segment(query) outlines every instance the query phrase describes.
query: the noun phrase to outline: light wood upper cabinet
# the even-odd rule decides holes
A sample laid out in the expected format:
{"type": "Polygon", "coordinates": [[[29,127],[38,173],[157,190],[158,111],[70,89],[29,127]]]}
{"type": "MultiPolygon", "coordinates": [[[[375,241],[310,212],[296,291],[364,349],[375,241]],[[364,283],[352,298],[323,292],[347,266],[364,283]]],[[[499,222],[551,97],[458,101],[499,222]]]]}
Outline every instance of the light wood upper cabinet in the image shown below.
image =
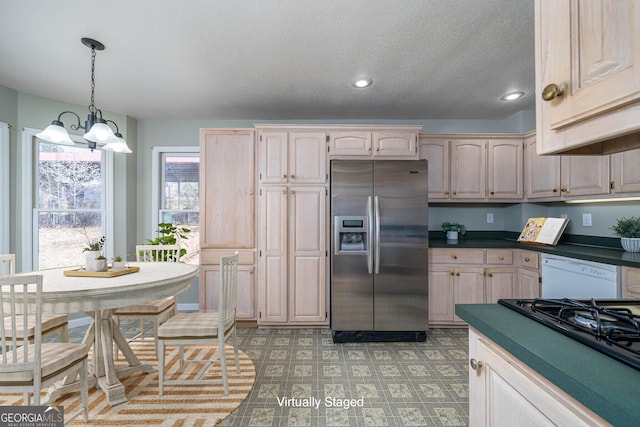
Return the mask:
{"type": "Polygon", "coordinates": [[[623,150],[624,141],[607,141],[639,130],[640,98],[640,8],[635,0],[537,0],[535,5],[536,77],[536,123],[539,153],[550,153],[565,152],[571,154],[571,150],[594,142],[592,153],[605,154],[623,150]],[[548,85],[553,84],[563,92],[553,98],[553,92],[548,85]],[[546,87],[548,100],[543,100],[542,94],[546,87]]]}
{"type": "Polygon", "coordinates": [[[449,139],[421,138],[418,153],[419,159],[426,159],[428,162],[428,186],[429,192],[428,196],[430,201],[437,199],[448,199],[450,194],[449,185],[449,151],[449,139]]]}
{"type": "Polygon", "coordinates": [[[451,178],[451,198],[456,199],[481,199],[485,198],[486,192],[486,141],[480,140],[455,140],[451,142],[451,166],[450,170],[451,178]]]}
{"type": "Polygon", "coordinates": [[[523,155],[523,143],[521,139],[516,139],[512,140],[488,140],[488,199],[521,199],[523,196],[523,181],[524,177],[523,170],[524,166],[523,155]]]}
{"type": "Polygon", "coordinates": [[[611,154],[611,183],[612,191],[616,193],[640,192],[640,149],[636,149],[619,153],[611,154]]]}
{"type": "Polygon", "coordinates": [[[527,199],[558,197],[569,198],[573,196],[580,196],[606,194],[610,193],[610,165],[609,156],[595,156],[580,155],[568,156],[538,155],[535,147],[537,143],[532,139],[528,139],[525,143],[526,152],[525,159],[525,171],[526,195],[527,199]]]}
{"type": "Polygon", "coordinates": [[[373,132],[373,157],[414,157],[417,152],[417,132],[373,132]]]}
{"type": "Polygon", "coordinates": [[[417,146],[418,134],[420,127],[372,127],[349,128],[338,128],[329,130],[329,157],[334,158],[348,158],[352,157],[373,158],[412,159],[417,159],[417,146]]]}
{"type": "Polygon", "coordinates": [[[200,154],[201,158],[200,179],[200,248],[255,248],[255,205],[255,160],[254,150],[255,146],[254,131],[250,129],[202,129],[200,133],[200,154]]]}
{"type": "Polygon", "coordinates": [[[325,183],[327,179],[326,162],[326,132],[290,132],[273,130],[275,131],[260,131],[259,136],[259,154],[260,164],[259,179],[262,184],[276,184],[293,183],[297,184],[308,183],[325,183]]]}

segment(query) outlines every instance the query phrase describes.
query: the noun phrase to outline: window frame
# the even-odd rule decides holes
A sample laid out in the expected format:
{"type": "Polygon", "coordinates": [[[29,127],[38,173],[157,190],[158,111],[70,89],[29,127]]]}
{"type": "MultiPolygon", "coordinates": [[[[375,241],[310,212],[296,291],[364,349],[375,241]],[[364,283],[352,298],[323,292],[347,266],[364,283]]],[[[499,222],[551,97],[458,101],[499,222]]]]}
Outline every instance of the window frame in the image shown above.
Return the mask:
{"type": "MultiPolygon", "coordinates": [[[[32,271],[38,260],[38,208],[34,206],[37,196],[34,192],[36,188],[35,177],[36,179],[34,148],[37,141],[35,135],[41,131],[40,129],[24,128],[22,135],[22,186],[23,190],[22,205],[23,218],[24,222],[22,226],[22,271],[32,271]],[[26,245],[25,242],[32,242],[26,245]]],[[[103,234],[106,238],[106,243],[104,248],[105,256],[109,259],[113,254],[114,223],[113,182],[113,173],[114,157],[113,152],[101,150],[99,147],[95,149],[101,152],[102,160],[102,172],[101,219],[103,234]]],[[[86,145],[83,138],[77,135],[70,135],[71,139],[80,146],[86,145]]],[[[79,252],[83,249],[79,247],[79,252]]]]}
{"type": "Polygon", "coordinates": [[[10,253],[10,196],[11,192],[10,183],[10,125],[4,122],[0,122],[0,253],[10,253]]]}
{"type": "Polygon", "coordinates": [[[164,181],[164,176],[163,159],[168,155],[174,154],[179,155],[186,155],[190,154],[200,156],[200,146],[154,146],[152,149],[152,185],[151,204],[152,208],[151,219],[151,229],[150,231],[152,238],[159,237],[157,230],[160,218],[161,211],[165,211],[162,206],[162,184],[164,181]]]}

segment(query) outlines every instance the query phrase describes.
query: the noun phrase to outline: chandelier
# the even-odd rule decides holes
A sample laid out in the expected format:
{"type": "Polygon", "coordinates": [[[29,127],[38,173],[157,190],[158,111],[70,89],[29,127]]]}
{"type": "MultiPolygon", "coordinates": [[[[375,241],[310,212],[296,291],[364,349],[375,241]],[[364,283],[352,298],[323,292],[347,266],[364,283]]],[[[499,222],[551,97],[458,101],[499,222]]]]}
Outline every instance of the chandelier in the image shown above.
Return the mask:
{"type": "Polygon", "coordinates": [[[87,146],[92,150],[101,145],[103,150],[108,150],[123,153],[132,153],[114,121],[103,119],[101,110],[96,107],[94,102],[95,94],[95,64],[96,50],[104,50],[105,46],[101,42],[88,38],[82,38],[81,42],[91,49],[91,94],[88,117],[83,126],[79,116],[75,112],[69,111],[64,111],[59,114],[57,119],[55,120],[43,131],[35,135],[39,139],[49,142],[67,145],[74,145],[60,118],[65,114],[71,114],[76,117],[78,123],[69,125],[74,130],[83,129],[86,133],[82,136],[87,142],[87,146]],[[112,130],[108,123],[114,124],[116,131],[112,130]]]}

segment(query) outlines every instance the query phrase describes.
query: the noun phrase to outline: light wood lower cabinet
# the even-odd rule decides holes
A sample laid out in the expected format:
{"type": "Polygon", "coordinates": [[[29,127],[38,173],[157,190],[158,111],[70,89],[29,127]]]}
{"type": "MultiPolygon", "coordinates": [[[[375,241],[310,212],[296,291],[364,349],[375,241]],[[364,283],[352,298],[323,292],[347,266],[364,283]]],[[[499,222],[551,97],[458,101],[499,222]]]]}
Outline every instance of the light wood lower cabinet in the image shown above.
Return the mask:
{"type": "Polygon", "coordinates": [[[469,333],[469,356],[470,360],[469,379],[469,417],[470,425],[475,427],[488,426],[505,426],[528,425],[545,426],[560,425],[564,426],[609,425],[608,423],[492,341],[471,327],[469,333]]]}
{"type": "Polygon", "coordinates": [[[623,298],[633,298],[640,299],[640,269],[628,267],[624,266],[626,267],[622,267],[622,294],[623,298]]]}
{"type": "Polygon", "coordinates": [[[260,193],[260,233],[263,237],[259,246],[260,290],[260,305],[258,319],[259,324],[320,325],[327,325],[326,296],[326,231],[325,226],[327,189],[323,186],[262,186],[260,193]]]}
{"type": "MultiPolygon", "coordinates": [[[[236,316],[238,320],[256,320],[256,314],[255,277],[255,267],[252,265],[239,265],[237,277],[237,309],[236,316]]],[[[200,300],[204,302],[204,311],[211,312],[218,311],[219,303],[219,286],[220,264],[216,265],[202,265],[200,271],[200,278],[205,277],[206,287],[204,298],[200,300]]]]}
{"type": "Polygon", "coordinates": [[[429,325],[434,326],[464,326],[466,323],[455,315],[455,304],[495,303],[500,299],[526,298],[530,299],[540,297],[539,254],[532,251],[513,249],[468,249],[436,248],[429,251],[429,325]]]}

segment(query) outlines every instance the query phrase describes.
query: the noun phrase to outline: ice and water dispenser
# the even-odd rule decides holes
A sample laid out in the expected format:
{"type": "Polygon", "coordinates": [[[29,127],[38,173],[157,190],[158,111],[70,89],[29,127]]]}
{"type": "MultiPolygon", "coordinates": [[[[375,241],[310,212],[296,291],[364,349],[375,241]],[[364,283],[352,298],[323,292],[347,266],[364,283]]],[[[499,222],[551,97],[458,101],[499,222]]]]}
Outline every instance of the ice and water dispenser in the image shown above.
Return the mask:
{"type": "Polygon", "coordinates": [[[368,222],[366,216],[336,216],[334,219],[334,242],[335,246],[334,250],[336,255],[341,254],[366,254],[369,242],[368,235],[368,222]]]}

